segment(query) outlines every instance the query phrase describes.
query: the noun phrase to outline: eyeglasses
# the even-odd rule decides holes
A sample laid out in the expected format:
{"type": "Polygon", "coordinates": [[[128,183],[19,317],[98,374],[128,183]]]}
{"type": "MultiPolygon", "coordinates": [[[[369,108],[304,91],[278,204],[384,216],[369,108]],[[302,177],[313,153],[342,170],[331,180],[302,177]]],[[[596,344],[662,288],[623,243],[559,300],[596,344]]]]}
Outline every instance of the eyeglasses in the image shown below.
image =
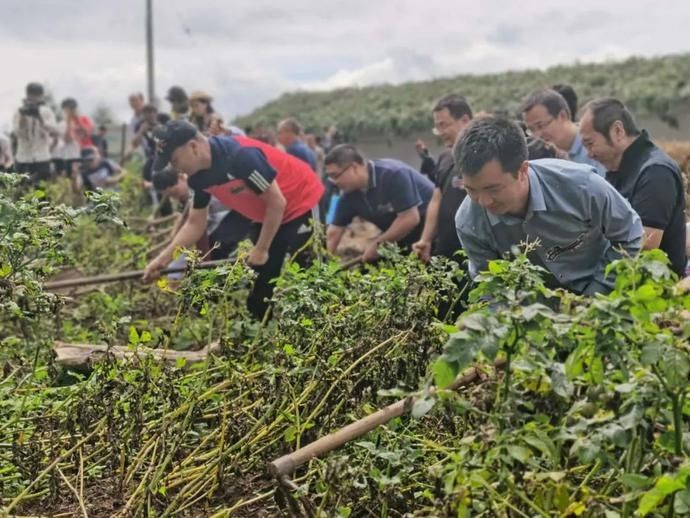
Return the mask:
{"type": "Polygon", "coordinates": [[[444,122],[440,122],[436,124],[435,124],[432,129],[432,134],[436,135],[434,136],[439,136],[451,126],[451,124],[449,123],[444,122]]]}
{"type": "Polygon", "coordinates": [[[548,127],[555,119],[556,118],[552,117],[547,121],[540,121],[535,124],[531,127],[527,127],[530,134],[535,134],[533,133],[542,131],[548,127]]]}
{"type": "Polygon", "coordinates": [[[345,167],[339,171],[334,174],[325,173],[329,181],[333,183],[347,171],[347,170],[351,168],[353,164],[349,164],[349,165],[345,167]]]}

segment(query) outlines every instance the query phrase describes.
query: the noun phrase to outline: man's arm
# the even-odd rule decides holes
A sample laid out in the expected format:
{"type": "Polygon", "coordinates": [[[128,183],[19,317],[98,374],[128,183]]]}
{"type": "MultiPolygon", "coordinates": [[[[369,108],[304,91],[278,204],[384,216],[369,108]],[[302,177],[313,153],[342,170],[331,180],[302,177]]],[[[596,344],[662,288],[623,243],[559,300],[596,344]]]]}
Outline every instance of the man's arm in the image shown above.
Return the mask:
{"type": "Polygon", "coordinates": [[[664,234],[664,230],[645,226],[643,227],[644,233],[642,244],[642,248],[645,250],[650,250],[654,249],[659,248],[662,239],[664,234]]]}
{"type": "Polygon", "coordinates": [[[27,117],[22,115],[18,110],[14,115],[13,122],[13,131],[17,138],[26,139],[28,136],[28,125],[26,121],[27,117]]]}
{"type": "Polygon", "coordinates": [[[385,242],[390,242],[394,243],[404,238],[418,225],[421,220],[421,216],[417,207],[413,207],[398,214],[396,218],[387,230],[374,239],[365,250],[362,257],[364,261],[374,261],[379,257],[377,251],[378,245],[385,242]]]}
{"type": "Polygon", "coordinates": [[[442,195],[440,188],[436,187],[433,192],[432,197],[427,208],[424,226],[420,240],[413,245],[413,249],[420,257],[424,262],[430,259],[432,243],[437,234],[438,222],[438,217],[442,195]]]}
{"type": "Polygon", "coordinates": [[[467,225],[462,225],[457,227],[458,236],[463,248],[469,259],[469,272],[472,278],[487,269],[489,261],[502,258],[500,252],[492,247],[491,243],[484,237],[476,234],[467,225]]]}
{"type": "Polygon", "coordinates": [[[604,272],[608,264],[624,256],[636,256],[640,251],[643,233],[643,227],[639,216],[632,208],[629,202],[608,183],[602,177],[591,175],[588,191],[591,197],[591,219],[594,224],[600,224],[604,235],[610,241],[611,247],[602,258],[590,284],[585,290],[584,294],[591,295],[598,292],[606,292],[613,288],[613,280],[606,277],[604,272]]]}
{"type": "Polygon", "coordinates": [[[51,109],[42,105],[43,110],[39,108],[40,120],[43,129],[49,134],[55,136],[59,135],[59,130],[55,115],[51,109]]]}
{"type": "Polygon", "coordinates": [[[144,272],[144,280],[148,281],[158,277],[160,270],[164,268],[171,260],[174,253],[177,248],[187,248],[195,244],[202,236],[206,228],[208,215],[208,207],[203,208],[191,208],[187,220],[168,246],[154,259],[148,264],[144,272]]]}
{"type": "Polygon", "coordinates": [[[634,194],[630,200],[631,205],[639,215],[644,229],[643,249],[648,250],[658,248],[664,235],[664,231],[670,223],[677,205],[682,196],[682,187],[679,180],[671,170],[661,165],[654,165],[647,168],[642,172],[634,194]]]}
{"type": "Polygon", "coordinates": [[[328,226],[327,231],[326,239],[327,243],[327,249],[329,253],[335,254],[337,250],[339,244],[346,230],[346,226],[339,226],[332,224],[328,226]]]}
{"type": "Polygon", "coordinates": [[[474,278],[478,273],[487,269],[489,261],[501,258],[501,251],[497,250],[489,238],[491,230],[487,229],[483,230],[478,223],[477,215],[472,212],[472,204],[471,200],[468,196],[462,203],[455,216],[455,225],[458,237],[469,260],[469,273],[474,278]]]}
{"type": "Polygon", "coordinates": [[[250,254],[249,263],[257,266],[265,264],[268,259],[268,252],[270,247],[277,232],[281,225],[287,203],[279,187],[276,182],[272,182],[264,192],[259,196],[266,204],[264,220],[262,224],[260,233],[254,248],[250,254]]]}
{"type": "Polygon", "coordinates": [[[421,220],[421,218],[418,207],[413,207],[398,214],[388,229],[376,238],[377,243],[391,242],[393,243],[399,241],[404,238],[418,225],[421,220]]]}
{"type": "Polygon", "coordinates": [[[186,203],[182,213],[180,215],[176,220],[173,228],[170,233],[171,239],[173,239],[181,229],[186,222],[189,216],[190,211],[192,207],[192,203],[190,199],[190,202],[186,203]]]}
{"type": "Polygon", "coordinates": [[[106,179],[106,185],[115,185],[124,179],[127,173],[127,170],[122,168],[120,165],[111,160],[107,161],[110,163],[114,174],[106,179]]]}

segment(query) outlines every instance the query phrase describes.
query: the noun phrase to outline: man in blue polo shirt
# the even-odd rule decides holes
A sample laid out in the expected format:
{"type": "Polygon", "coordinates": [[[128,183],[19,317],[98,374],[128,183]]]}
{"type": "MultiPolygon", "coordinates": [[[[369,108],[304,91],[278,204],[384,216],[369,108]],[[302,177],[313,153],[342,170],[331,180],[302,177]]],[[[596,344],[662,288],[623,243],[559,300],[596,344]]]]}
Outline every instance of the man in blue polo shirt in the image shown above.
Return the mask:
{"type": "Polygon", "coordinates": [[[362,257],[364,261],[375,261],[378,257],[377,248],[380,243],[389,242],[408,248],[419,239],[423,227],[425,213],[433,192],[434,187],[432,182],[410,166],[397,160],[389,159],[367,160],[353,145],[343,144],[333,148],[325,158],[325,173],[328,179],[342,191],[333,222],[327,229],[327,249],[334,253],[347,227],[356,216],[376,225],[383,232],[367,246],[362,257]]]}
{"type": "Polygon", "coordinates": [[[565,98],[559,93],[552,89],[541,89],[530,94],[524,102],[522,108],[522,115],[529,132],[534,137],[539,138],[554,145],[568,155],[569,160],[592,166],[600,176],[604,176],[606,170],[602,164],[588,156],[587,150],[584,146],[578,126],[572,119],[570,108],[565,98]]]}
{"type": "Polygon", "coordinates": [[[296,119],[292,118],[288,118],[279,123],[278,127],[277,140],[285,149],[287,153],[303,161],[309,165],[315,173],[318,169],[318,167],[316,155],[307,144],[303,141],[302,136],[303,132],[302,127],[296,119]]]}
{"type": "Polygon", "coordinates": [[[537,246],[529,255],[530,260],[550,272],[550,283],[581,294],[606,293],[612,289],[614,280],[605,275],[606,266],[623,253],[633,256],[639,252],[642,238],[642,225],[639,217],[629,204],[604,178],[592,173],[591,167],[556,159],[527,160],[528,154],[524,133],[518,125],[505,119],[490,117],[473,122],[459,140],[454,150],[455,162],[463,176],[467,197],[456,214],[456,225],[461,243],[470,260],[470,274],[475,274],[486,269],[490,260],[502,258],[514,247],[526,242],[537,242],[537,246]]]}

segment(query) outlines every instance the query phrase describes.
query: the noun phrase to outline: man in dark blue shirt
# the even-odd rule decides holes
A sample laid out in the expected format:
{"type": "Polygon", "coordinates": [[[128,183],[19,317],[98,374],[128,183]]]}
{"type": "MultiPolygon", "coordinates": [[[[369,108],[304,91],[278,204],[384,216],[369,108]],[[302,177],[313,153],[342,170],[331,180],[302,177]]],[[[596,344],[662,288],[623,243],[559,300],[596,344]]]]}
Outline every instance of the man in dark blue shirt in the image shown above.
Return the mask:
{"type": "Polygon", "coordinates": [[[382,232],[367,246],[362,257],[363,261],[375,261],[378,257],[377,248],[380,243],[387,242],[396,243],[404,248],[408,248],[419,239],[424,223],[424,217],[434,189],[433,183],[412,167],[400,161],[391,159],[366,160],[353,145],[343,144],[333,148],[325,158],[325,173],[328,179],[343,192],[338,204],[333,224],[328,226],[327,237],[327,249],[334,253],[347,227],[356,216],[376,225],[382,232]]]}
{"type": "Polygon", "coordinates": [[[302,139],[301,136],[303,132],[301,126],[297,120],[293,118],[288,118],[279,123],[278,128],[277,141],[284,147],[286,152],[307,163],[311,167],[314,172],[317,172],[318,168],[316,155],[302,139]]]}

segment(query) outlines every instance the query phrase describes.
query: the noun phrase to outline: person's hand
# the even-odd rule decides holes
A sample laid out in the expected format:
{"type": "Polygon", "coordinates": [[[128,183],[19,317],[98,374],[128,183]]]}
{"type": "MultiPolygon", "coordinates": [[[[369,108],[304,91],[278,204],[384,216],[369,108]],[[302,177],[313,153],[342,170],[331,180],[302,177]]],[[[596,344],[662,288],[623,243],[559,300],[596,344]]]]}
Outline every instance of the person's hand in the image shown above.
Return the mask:
{"type": "Polygon", "coordinates": [[[251,249],[247,261],[250,266],[260,266],[264,265],[268,261],[269,255],[268,251],[263,249],[257,248],[256,246],[251,249]]]}
{"type": "Polygon", "coordinates": [[[415,144],[415,148],[418,154],[423,154],[424,150],[428,149],[425,143],[422,139],[417,139],[416,143],[415,144]]]}
{"type": "Polygon", "coordinates": [[[166,266],[168,262],[168,258],[160,255],[152,260],[146,267],[144,271],[143,278],[144,282],[149,282],[156,279],[160,276],[160,271],[166,266]]]}
{"type": "Polygon", "coordinates": [[[363,262],[373,262],[379,258],[378,249],[378,244],[375,240],[366,247],[361,257],[363,262]]]}
{"type": "Polygon", "coordinates": [[[425,262],[429,262],[431,255],[431,242],[423,240],[420,240],[412,245],[412,249],[415,254],[419,257],[421,261],[425,262]]]}

